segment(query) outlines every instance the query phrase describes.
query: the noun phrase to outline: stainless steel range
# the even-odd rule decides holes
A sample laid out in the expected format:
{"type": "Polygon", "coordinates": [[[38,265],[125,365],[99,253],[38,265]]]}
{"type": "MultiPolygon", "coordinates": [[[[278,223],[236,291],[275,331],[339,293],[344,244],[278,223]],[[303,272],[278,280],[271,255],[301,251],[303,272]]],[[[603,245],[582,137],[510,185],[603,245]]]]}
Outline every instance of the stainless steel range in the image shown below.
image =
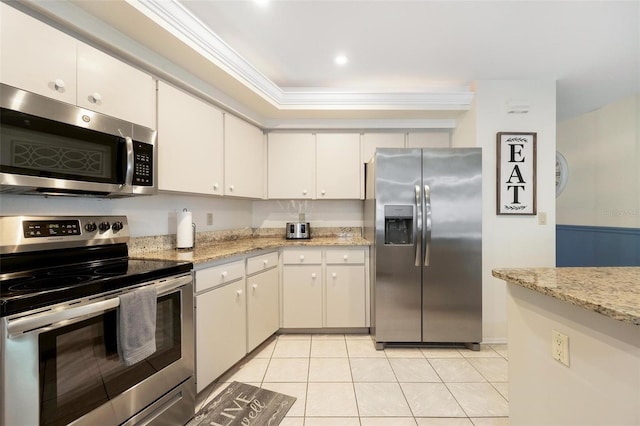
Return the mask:
{"type": "Polygon", "coordinates": [[[123,216],[93,217],[17,217],[0,217],[0,349],[2,373],[0,395],[1,425],[133,425],[137,424],[180,425],[187,423],[194,414],[195,388],[193,373],[193,295],[191,263],[132,259],[128,257],[127,242],[129,238],[128,220],[123,216]],[[131,292],[155,290],[155,352],[130,366],[122,362],[119,339],[120,306],[131,292]]]}

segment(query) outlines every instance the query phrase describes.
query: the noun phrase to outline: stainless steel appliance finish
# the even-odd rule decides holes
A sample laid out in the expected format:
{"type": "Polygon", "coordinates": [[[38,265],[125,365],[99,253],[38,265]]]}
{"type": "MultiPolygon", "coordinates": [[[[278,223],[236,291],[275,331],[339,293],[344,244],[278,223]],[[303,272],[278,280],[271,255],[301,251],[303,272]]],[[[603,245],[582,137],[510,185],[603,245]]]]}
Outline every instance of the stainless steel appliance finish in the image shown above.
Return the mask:
{"type": "Polygon", "coordinates": [[[371,250],[372,304],[372,334],[379,349],[388,343],[411,343],[464,344],[478,350],[482,335],[482,165],[480,148],[439,148],[435,149],[378,149],[374,157],[367,165],[365,213],[365,237],[374,243],[371,250]]]}
{"type": "Polygon", "coordinates": [[[310,226],[309,222],[290,222],[286,224],[286,239],[310,239],[310,226]]]}
{"type": "Polygon", "coordinates": [[[0,275],[0,352],[2,369],[0,395],[0,425],[114,425],[127,424],[182,425],[194,416],[195,394],[193,340],[193,291],[191,263],[129,259],[125,245],[129,235],[126,217],[40,217],[0,217],[2,228],[0,236],[2,271],[0,275]],[[120,360],[117,349],[117,313],[120,295],[153,285],[157,293],[156,352],[144,360],[127,367],[120,360]]]}
{"type": "Polygon", "coordinates": [[[0,83],[0,192],[52,195],[115,197],[157,194],[157,168],[156,131],[148,128],[9,86],[0,83]]]}

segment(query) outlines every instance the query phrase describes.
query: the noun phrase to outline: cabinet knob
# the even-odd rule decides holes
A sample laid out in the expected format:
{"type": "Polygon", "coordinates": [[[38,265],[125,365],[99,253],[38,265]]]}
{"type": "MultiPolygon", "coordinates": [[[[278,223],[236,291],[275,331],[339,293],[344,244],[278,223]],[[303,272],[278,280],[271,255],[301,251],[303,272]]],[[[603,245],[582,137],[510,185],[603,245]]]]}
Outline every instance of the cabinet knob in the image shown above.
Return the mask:
{"type": "Polygon", "coordinates": [[[316,273],[312,273],[311,275],[312,279],[315,279],[317,277],[316,273]]]}
{"type": "Polygon", "coordinates": [[[337,277],[337,273],[333,272],[335,273],[332,273],[332,278],[336,278],[337,277]]]}
{"type": "Polygon", "coordinates": [[[233,192],[234,188],[234,185],[230,185],[229,187],[229,191],[232,192],[233,192]]]}
{"type": "Polygon", "coordinates": [[[241,290],[237,290],[236,293],[239,298],[242,294],[244,292],[241,290]]]}
{"type": "Polygon", "coordinates": [[[222,278],[226,278],[228,274],[227,271],[223,271],[221,274],[222,278]]]}
{"type": "Polygon", "coordinates": [[[216,190],[219,188],[219,184],[218,183],[214,183],[213,185],[213,189],[216,190]]]}
{"type": "Polygon", "coordinates": [[[268,260],[264,259],[266,260],[263,260],[263,262],[264,266],[268,265],[268,260]]]}
{"type": "Polygon", "coordinates": [[[255,290],[259,287],[258,286],[257,284],[253,284],[252,286],[253,290],[255,290]]]}
{"type": "Polygon", "coordinates": [[[344,255],[343,258],[345,261],[348,260],[348,255],[344,255]]]}
{"type": "Polygon", "coordinates": [[[97,104],[101,103],[102,99],[101,95],[97,92],[96,92],[91,95],[90,95],[89,99],[91,103],[97,104]]]}
{"type": "Polygon", "coordinates": [[[321,195],[325,195],[326,193],[327,192],[323,189],[322,191],[321,189],[321,195]]]}
{"type": "Polygon", "coordinates": [[[308,191],[305,189],[302,191],[303,195],[307,195],[308,191]]]}
{"type": "Polygon", "coordinates": [[[65,84],[64,80],[60,79],[55,79],[54,83],[54,87],[56,91],[63,91],[64,87],[65,89],[65,84]]]}
{"type": "Polygon", "coordinates": [[[300,261],[304,261],[304,257],[305,259],[304,255],[300,255],[300,261]]]}

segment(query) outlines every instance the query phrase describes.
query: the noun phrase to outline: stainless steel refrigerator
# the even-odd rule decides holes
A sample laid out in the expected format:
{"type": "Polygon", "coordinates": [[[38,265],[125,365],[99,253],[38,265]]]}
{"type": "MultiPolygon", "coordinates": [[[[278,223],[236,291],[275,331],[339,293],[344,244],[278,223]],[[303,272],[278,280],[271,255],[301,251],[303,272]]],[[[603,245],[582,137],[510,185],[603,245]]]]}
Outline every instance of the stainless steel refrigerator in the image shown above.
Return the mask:
{"type": "Polygon", "coordinates": [[[382,349],[387,343],[406,343],[463,344],[478,351],[482,335],[482,162],[481,148],[385,149],[379,148],[366,167],[366,195],[364,211],[365,236],[373,243],[371,250],[371,331],[377,348],[382,349]]]}

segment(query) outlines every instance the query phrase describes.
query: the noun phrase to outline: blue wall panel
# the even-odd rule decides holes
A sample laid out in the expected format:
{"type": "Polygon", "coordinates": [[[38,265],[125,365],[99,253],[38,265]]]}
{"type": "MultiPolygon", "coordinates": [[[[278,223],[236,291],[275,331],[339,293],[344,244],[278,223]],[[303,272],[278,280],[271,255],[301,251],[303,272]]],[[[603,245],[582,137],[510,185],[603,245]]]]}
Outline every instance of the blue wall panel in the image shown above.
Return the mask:
{"type": "Polygon", "coordinates": [[[632,228],[598,227],[590,226],[556,225],[556,265],[560,267],[567,266],[640,266],[640,229],[632,228]]]}

